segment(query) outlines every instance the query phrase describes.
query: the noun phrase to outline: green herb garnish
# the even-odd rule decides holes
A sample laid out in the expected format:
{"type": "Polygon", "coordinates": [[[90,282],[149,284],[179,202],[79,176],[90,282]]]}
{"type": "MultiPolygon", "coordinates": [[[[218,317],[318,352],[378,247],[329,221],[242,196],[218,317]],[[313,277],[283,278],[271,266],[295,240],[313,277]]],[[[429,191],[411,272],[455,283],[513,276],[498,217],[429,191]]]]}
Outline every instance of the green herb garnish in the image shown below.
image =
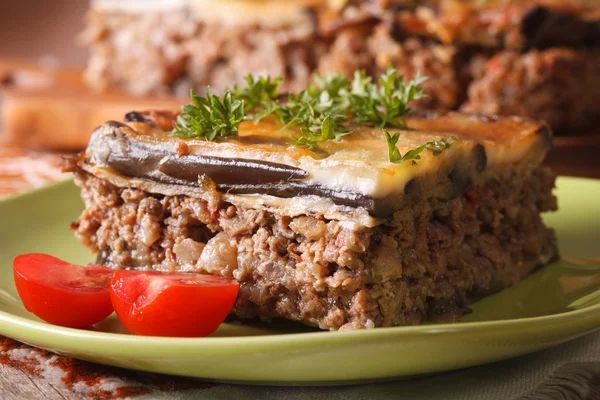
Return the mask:
{"type": "MultiPolygon", "coordinates": [[[[192,104],[184,106],[171,134],[183,138],[203,138],[211,142],[218,138],[237,135],[239,124],[244,121],[259,121],[265,118],[274,118],[287,128],[296,127],[300,132],[292,138],[292,144],[320,151],[319,143],[330,140],[340,141],[343,136],[350,134],[351,125],[367,124],[377,127],[406,127],[405,116],[411,112],[409,102],[425,97],[424,90],[419,86],[427,79],[418,73],[407,84],[395,68],[390,67],[379,79],[376,85],[364,71],[357,71],[351,81],[341,74],[323,76],[315,74],[311,85],[297,93],[290,93],[286,101],[281,101],[279,89],[283,78],[260,77],[246,76],[246,86],[235,85],[232,90],[226,89],[222,96],[215,95],[208,88],[205,98],[191,91],[192,104]]],[[[402,155],[396,147],[399,137],[398,132],[392,136],[384,129],[390,161],[396,163],[409,159],[418,160],[422,151],[428,149],[437,154],[451,144],[450,140],[443,139],[426,143],[402,155]]]]}
{"type": "Polygon", "coordinates": [[[406,160],[413,160],[413,164],[422,157],[420,155],[425,149],[432,151],[433,155],[438,155],[441,151],[450,147],[456,140],[454,136],[428,142],[414,149],[409,150],[403,156],[396,146],[400,136],[399,131],[391,135],[386,129],[382,129],[388,146],[388,158],[390,162],[396,163],[400,163],[406,160]]]}
{"type": "Polygon", "coordinates": [[[437,140],[431,141],[425,144],[427,149],[431,151],[434,155],[438,155],[439,154],[444,150],[448,149],[453,143],[457,141],[457,140],[454,136],[450,136],[450,137],[437,140]]]}
{"type": "Polygon", "coordinates": [[[318,143],[327,140],[340,140],[344,136],[350,133],[347,127],[348,118],[347,107],[342,92],[349,82],[342,74],[337,74],[326,77],[318,75],[314,76],[315,83],[297,94],[290,94],[287,103],[281,105],[279,112],[280,120],[288,127],[298,126],[302,135],[293,137],[293,144],[308,147],[315,150],[319,149],[318,143]]]}
{"type": "Polygon", "coordinates": [[[339,141],[344,136],[350,133],[343,126],[336,122],[328,115],[322,119],[321,125],[314,124],[312,130],[305,127],[300,127],[302,135],[293,137],[293,144],[301,146],[306,146],[314,150],[321,150],[317,143],[328,140],[335,140],[339,141]]]}
{"type": "Polygon", "coordinates": [[[375,85],[370,78],[362,71],[355,72],[349,95],[350,111],[354,115],[356,123],[370,122],[377,127],[383,128],[387,126],[392,127],[406,127],[404,117],[413,110],[407,106],[412,101],[425,97],[424,90],[419,86],[428,79],[420,76],[418,72],[412,80],[405,84],[402,76],[398,76],[398,71],[391,67],[379,79],[379,85],[375,85]]]}
{"type": "Polygon", "coordinates": [[[246,110],[255,110],[271,106],[274,101],[279,97],[279,88],[283,80],[281,77],[272,78],[269,76],[256,79],[250,74],[245,77],[246,85],[241,87],[237,85],[234,86],[234,94],[237,99],[244,101],[244,106],[246,110]]]}
{"type": "Polygon", "coordinates": [[[216,95],[212,93],[209,86],[205,97],[200,96],[192,89],[190,94],[193,104],[183,106],[181,114],[178,117],[171,134],[183,138],[204,138],[208,141],[213,141],[218,137],[224,137],[237,135],[239,125],[244,119],[244,101],[236,99],[230,91],[227,89],[222,97],[216,95]]]}

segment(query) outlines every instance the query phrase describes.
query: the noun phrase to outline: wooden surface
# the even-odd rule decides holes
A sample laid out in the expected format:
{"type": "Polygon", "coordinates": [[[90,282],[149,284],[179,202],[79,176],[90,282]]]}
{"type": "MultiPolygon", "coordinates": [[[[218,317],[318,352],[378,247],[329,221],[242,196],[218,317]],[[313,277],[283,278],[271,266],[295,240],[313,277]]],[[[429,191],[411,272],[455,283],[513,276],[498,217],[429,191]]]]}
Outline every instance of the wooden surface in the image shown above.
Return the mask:
{"type": "MultiPolygon", "coordinates": [[[[49,400],[133,398],[141,396],[148,398],[169,398],[185,391],[208,388],[215,385],[197,380],[155,375],[97,365],[60,356],[28,346],[0,336],[0,400],[14,400],[43,398],[49,400]]],[[[4,146],[0,150],[0,197],[46,184],[63,176],[59,167],[60,154],[21,150],[4,146]]],[[[600,131],[599,133],[556,139],[556,145],[547,162],[563,175],[568,175],[600,178],[600,131]]]]}
{"type": "Polygon", "coordinates": [[[546,164],[552,167],[559,175],[584,177],[600,179],[600,127],[575,136],[557,136],[554,140],[554,147],[549,154],[546,160],[546,164]]]}
{"type": "Polygon", "coordinates": [[[107,120],[122,119],[125,114],[133,110],[167,109],[176,111],[186,100],[169,97],[146,97],[134,96],[114,89],[99,93],[92,90],[85,84],[82,69],[48,65],[0,58],[0,90],[1,110],[0,123],[3,141],[14,145],[68,151],[76,151],[85,147],[92,131],[107,120]]]}
{"type": "Polygon", "coordinates": [[[61,356],[37,349],[0,336],[0,399],[5,400],[37,399],[42,398],[48,400],[115,399],[132,398],[141,396],[169,398],[171,394],[178,392],[211,388],[213,384],[193,379],[160,375],[127,370],[94,364],[61,356]]]}

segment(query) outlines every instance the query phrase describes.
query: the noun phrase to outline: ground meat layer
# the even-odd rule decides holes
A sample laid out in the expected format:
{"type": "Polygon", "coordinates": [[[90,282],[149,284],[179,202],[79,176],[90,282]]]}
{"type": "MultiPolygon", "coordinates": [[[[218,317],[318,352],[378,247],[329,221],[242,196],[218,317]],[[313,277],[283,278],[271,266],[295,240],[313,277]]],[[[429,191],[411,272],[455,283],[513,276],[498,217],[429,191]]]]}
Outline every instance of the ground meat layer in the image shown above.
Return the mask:
{"type": "Polygon", "coordinates": [[[315,11],[302,14],[293,24],[250,24],[242,26],[200,22],[190,10],[184,9],[136,14],[93,10],[89,16],[86,36],[91,52],[86,77],[91,86],[101,89],[116,86],[137,94],[172,94],[188,97],[190,87],[202,92],[207,84],[217,89],[241,82],[248,73],[263,75],[281,75],[285,80],[284,90],[300,90],[308,84],[314,70],[324,73],[338,71],[350,76],[360,67],[376,77],[391,64],[407,77],[412,77],[417,70],[430,79],[424,84],[428,97],[416,104],[419,108],[447,110],[467,109],[476,112],[542,118],[566,132],[588,125],[600,115],[600,103],[594,100],[600,93],[600,53],[596,25],[583,21],[577,13],[565,17],[531,5],[512,4],[509,8],[495,7],[493,12],[477,12],[459,2],[445,1],[435,6],[410,8],[395,13],[392,4],[383,10],[368,2],[356,2],[331,19],[315,11]],[[556,34],[556,24],[573,35],[556,34]],[[481,36],[495,32],[500,36],[481,36]]]}
{"type": "Polygon", "coordinates": [[[192,197],[154,195],[132,188],[121,188],[81,171],[76,171],[76,183],[81,187],[85,210],[73,227],[79,240],[98,255],[98,262],[118,268],[141,268],[194,271],[234,278],[240,282],[240,293],[233,312],[241,317],[286,318],[331,330],[366,327],[417,324],[440,315],[458,315],[471,299],[492,293],[523,279],[535,268],[556,256],[556,240],[552,230],[544,226],[539,213],[556,209],[556,200],[551,193],[555,177],[549,170],[540,168],[530,176],[488,181],[485,185],[471,187],[464,196],[449,200],[432,198],[399,210],[385,223],[370,229],[313,215],[292,218],[254,209],[241,209],[226,203],[215,205],[192,197]]]}

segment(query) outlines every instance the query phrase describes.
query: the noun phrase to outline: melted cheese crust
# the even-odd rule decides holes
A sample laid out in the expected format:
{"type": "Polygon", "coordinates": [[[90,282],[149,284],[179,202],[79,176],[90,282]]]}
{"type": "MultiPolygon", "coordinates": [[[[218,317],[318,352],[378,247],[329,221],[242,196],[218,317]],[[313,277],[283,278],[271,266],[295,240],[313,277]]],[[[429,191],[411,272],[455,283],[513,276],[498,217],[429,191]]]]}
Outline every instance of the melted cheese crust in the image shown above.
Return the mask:
{"type": "Polygon", "coordinates": [[[353,192],[376,199],[401,195],[410,180],[422,177],[435,181],[458,164],[472,165],[476,146],[483,146],[487,157],[487,166],[482,176],[519,168],[531,169],[541,162],[548,148],[547,137],[539,133],[544,125],[520,119],[484,119],[478,116],[454,113],[434,118],[413,116],[408,119],[408,130],[389,129],[390,133],[400,132],[400,137],[397,146],[402,154],[429,141],[453,136],[458,140],[437,155],[426,149],[416,161],[409,160],[396,164],[389,161],[387,144],[381,129],[364,127],[356,129],[340,141],[328,141],[320,143],[321,151],[314,151],[289,144],[291,137],[300,134],[296,129],[284,129],[276,123],[267,121],[259,123],[245,122],[239,127],[239,136],[215,142],[208,142],[202,139],[181,139],[167,136],[163,131],[148,129],[148,125],[140,123],[129,123],[137,140],[169,142],[174,150],[184,145],[187,154],[266,161],[300,168],[308,172],[309,176],[304,183],[328,188],[332,190],[353,192]]]}

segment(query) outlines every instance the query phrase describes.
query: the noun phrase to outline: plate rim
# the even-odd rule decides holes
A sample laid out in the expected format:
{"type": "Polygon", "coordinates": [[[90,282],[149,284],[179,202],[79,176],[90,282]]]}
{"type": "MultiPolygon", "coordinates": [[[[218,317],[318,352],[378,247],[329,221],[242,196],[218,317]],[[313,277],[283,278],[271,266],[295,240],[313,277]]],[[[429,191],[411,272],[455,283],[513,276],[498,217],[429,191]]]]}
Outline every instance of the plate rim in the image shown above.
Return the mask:
{"type": "MultiPolygon", "coordinates": [[[[480,331],[498,327],[518,329],[524,325],[530,327],[535,324],[551,324],[563,319],[580,323],[593,329],[593,323],[587,319],[600,322],[600,304],[596,304],[579,309],[555,314],[539,316],[499,320],[404,326],[342,331],[323,331],[226,337],[200,337],[196,338],[174,337],[158,337],[106,332],[100,332],[89,330],[63,327],[40,321],[33,320],[0,310],[0,324],[7,323],[17,327],[26,328],[56,336],[62,336],[88,340],[101,340],[120,341],[130,344],[135,341],[139,345],[181,346],[185,347],[190,346],[196,347],[203,343],[215,345],[226,345],[230,342],[242,341],[249,345],[272,344],[277,341],[281,345],[301,342],[309,340],[334,337],[345,340],[362,336],[367,337],[371,340],[387,338],[391,336],[420,336],[435,335],[440,333],[453,334],[476,334],[480,331]]],[[[0,332],[4,330],[0,325],[0,332]]],[[[600,325],[595,326],[600,330],[600,325]]]]}

